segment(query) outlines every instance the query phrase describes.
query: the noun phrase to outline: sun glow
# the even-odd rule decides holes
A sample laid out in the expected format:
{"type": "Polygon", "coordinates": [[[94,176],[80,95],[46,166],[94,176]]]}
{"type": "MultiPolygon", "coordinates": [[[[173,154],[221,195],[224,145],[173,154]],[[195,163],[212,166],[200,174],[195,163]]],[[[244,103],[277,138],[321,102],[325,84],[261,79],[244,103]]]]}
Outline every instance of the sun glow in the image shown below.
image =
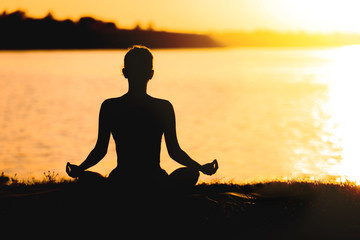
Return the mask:
{"type": "Polygon", "coordinates": [[[345,0],[341,1],[327,0],[319,0],[315,1],[311,0],[306,0],[302,1],[289,1],[284,5],[288,5],[284,10],[284,14],[286,14],[288,19],[290,19],[291,23],[300,26],[302,26],[303,30],[318,31],[331,31],[354,32],[359,32],[360,28],[358,24],[359,17],[358,10],[360,7],[360,1],[354,0],[345,0]]]}

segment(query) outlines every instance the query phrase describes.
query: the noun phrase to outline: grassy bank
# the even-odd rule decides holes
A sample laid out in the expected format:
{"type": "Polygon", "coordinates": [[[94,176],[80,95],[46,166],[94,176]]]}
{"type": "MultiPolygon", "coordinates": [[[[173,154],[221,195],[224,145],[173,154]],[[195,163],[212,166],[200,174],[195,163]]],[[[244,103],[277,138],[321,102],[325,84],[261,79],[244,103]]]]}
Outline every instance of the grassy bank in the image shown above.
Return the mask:
{"type": "Polygon", "coordinates": [[[230,184],[199,184],[190,192],[184,193],[162,191],[136,186],[130,189],[125,187],[109,188],[104,185],[84,185],[75,181],[57,180],[54,174],[43,181],[32,182],[7,181],[0,186],[0,215],[3,222],[1,226],[12,225],[39,226],[43,227],[61,228],[65,225],[74,227],[73,232],[79,231],[82,235],[96,231],[103,233],[125,232],[136,237],[161,236],[168,239],[172,236],[183,237],[195,237],[215,239],[241,239],[245,237],[253,239],[360,239],[360,188],[352,183],[336,184],[317,182],[268,182],[244,185],[230,184]],[[139,229],[134,232],[129,229],[139,229]]]}

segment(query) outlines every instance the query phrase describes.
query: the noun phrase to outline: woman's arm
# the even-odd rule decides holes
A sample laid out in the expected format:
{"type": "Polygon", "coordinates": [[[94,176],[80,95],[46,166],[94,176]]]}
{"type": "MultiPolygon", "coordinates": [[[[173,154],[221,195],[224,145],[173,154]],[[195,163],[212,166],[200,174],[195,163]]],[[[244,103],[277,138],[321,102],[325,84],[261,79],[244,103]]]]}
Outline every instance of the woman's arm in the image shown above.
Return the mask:
{"type": "Polygon", "coordinates": [[[85,170],[95,165],[106,155],[108,147],[110,136],[109,121],[108,117],[106,113],[106,102],[104,102],[101,107],[99,115],[99,119],[98,138],[96,144],[94,148],[90,153],[86,159],[79,167],[83,170],[85,170]]]}
{"type": "Polygon", "coordinates": [[[218,167],[217,161],[215,159],[212,163],[204,164],[206,165],[201,165],[189,157],[188,154],[183,151],[179,145],[176,133],[176,126],[174,109],[169,101],[166,111],[165,124],[165,129],[164,133],[166,145],[168,150],[169,156],[178,163],[206,174],[211,175],[215,173],[218,167]]]}
{"type": "Polygon", "coordinates": [[[108,116],[106,112],[106,102],[104,102],[101,107],[99,115],[99,121],[98,138],[95,146],[83,163],[82,162],[79,166],[68,163],[67,166],[66,170],[68,174],[72,177],[77,177],[82,172],[87,169],[95,165],[106,155],[108,147],[110,135],[110,131],[108,122],[109,122],[108,116]]]}
{"type": "Polygon", "coordinates": [[[165,112],[166,110],[165,121],[165,130],[164,132],[165,140],[168,152],[170,157],[177,162],[182,165],[195,169],[199,171],[201,167],[201,165],[195,161],[190,158],[181,148],[178,142],[176,131],[175,115],[174,110],[170,102],[168,102],[168,104],[164,110],[165,112]]]}

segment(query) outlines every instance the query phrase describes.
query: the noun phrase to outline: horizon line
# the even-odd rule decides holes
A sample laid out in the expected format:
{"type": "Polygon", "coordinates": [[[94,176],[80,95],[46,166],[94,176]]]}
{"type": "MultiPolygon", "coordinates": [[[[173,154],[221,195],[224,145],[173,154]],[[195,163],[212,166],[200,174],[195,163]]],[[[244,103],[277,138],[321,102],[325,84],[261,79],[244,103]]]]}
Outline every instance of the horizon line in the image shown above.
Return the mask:
{"type": "Polygon", "coordinates": [[[343,35],[360,35],[360,31],[342,31],[336,30],[330,31],[295,29],[282,30],[276,29],[266,28],[242,29],[229,29],[205,30],[197,30],[169,28],[157,28],[155,24],[151,21],[148,22],[146,27],[139,21],[134,21],[133,27],[129,27],[121,26],[115,21],[99,18],[95,16],[89,15],[84,15],[77,18],[60,18],[54,17],[53,11],[49,10],[45,16],[39,17],[28,15],[27,11],[22,9],[18,9],[13,11],[9,11],[5,9],[0,13],[0,17],[18,12],[24,13],[24,18],[34,19],[38,19],[40,20],[50,16],[57,21],[64,21],[69,20],[75,22],[79,22],[81,18],[89,17],[95,19],[93,20],[101,21],[105,23],[113,23],[120,30],[132,30],[137,28],[144,31],[149,30],[157,31],[162,32],[187,33],[192,34],[213,35],[234,34],[247,34],[266,33],[270,33],[282,35],[286,35],[287,34],[292,35],[296,34],[319,35],[334,35],[338,34],[343,35]]]}

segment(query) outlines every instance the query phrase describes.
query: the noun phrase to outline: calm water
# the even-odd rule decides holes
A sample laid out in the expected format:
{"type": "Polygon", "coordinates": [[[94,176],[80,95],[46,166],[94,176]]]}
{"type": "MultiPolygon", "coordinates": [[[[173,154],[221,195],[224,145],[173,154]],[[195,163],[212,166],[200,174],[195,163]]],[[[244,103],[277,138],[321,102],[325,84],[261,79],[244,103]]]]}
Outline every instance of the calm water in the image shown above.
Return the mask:
{"type": "MultiPolygon", "coordinates": [[[[219,179],[241,181],[260,180],[278,177],[313,177],[318,178],[339,176],[354,180],[360,178],[360,155],[358,151],[360,144],[360,116],[358,112],[360,71],[358,67],[360,48],[356,46],[324,49],[249,49],[154,50],[155,77],[149,84],[149,93],[154,96],[169,99],[173,104],[176,112],[178,137],[182,148],[193,158],[203,164],[217,157],[220,167],[218,173],[211,177],[203,176],[201,180],[208,181],[219,179]]],[[[118,50],[96,51],[44,51],[0,52],[0,170],[11,175],[16,173],[22,179],[30,176],[41,177],[46,170],[58,172],[63,176],[66,162],[81,163],[92,149],[96,141],[98,111],[103,100],[125,94],[128,85],[120,72],[125,51],[118,50]]],[[[115,146],[111,140],[107,156],[92,170],[107,174],[116,166],[115,146]]],[[[168,157],[165,145],[163,143],[161,166],[169,172],[179,166],[168,157]]]]}

